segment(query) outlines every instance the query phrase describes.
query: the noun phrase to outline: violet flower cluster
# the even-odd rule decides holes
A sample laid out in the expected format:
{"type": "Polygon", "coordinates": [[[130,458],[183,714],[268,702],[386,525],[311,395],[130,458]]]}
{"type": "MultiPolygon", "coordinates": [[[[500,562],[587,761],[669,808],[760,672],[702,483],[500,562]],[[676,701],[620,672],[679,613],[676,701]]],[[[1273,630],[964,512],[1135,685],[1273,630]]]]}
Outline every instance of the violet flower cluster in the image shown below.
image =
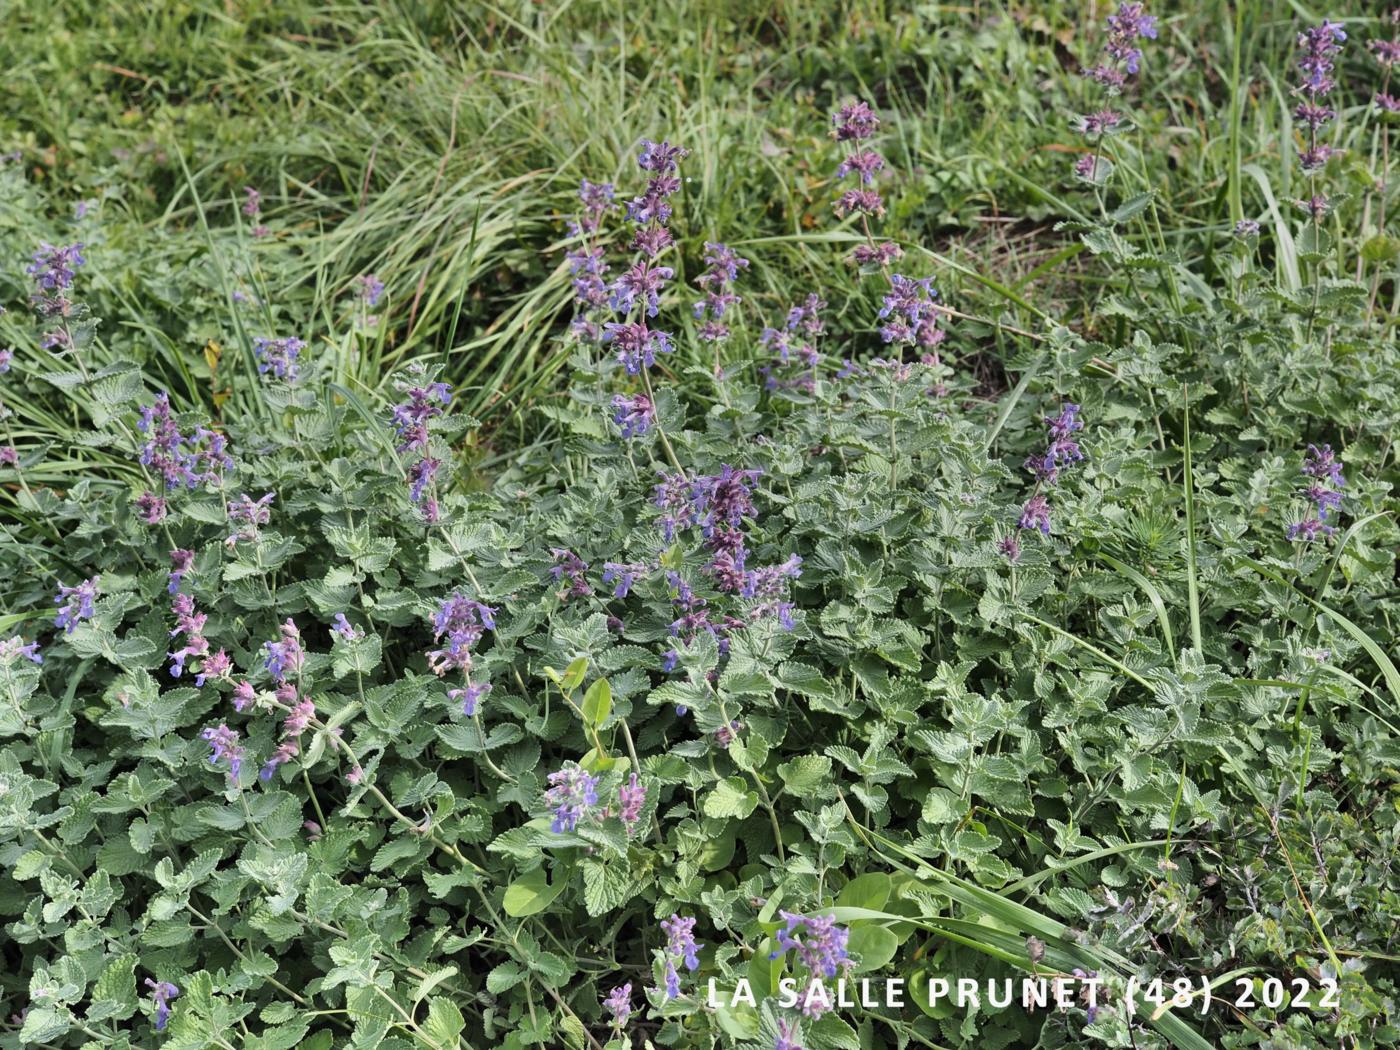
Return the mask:
{"type": "Polygon", "coordinates": [[[650,175],[643,193],[626,204],[627,219],[637,226],[631,245],[635,254],[633,263],[608,286],[607,305],[618,319],[603,323],[600,341],[612,347],[627,373],[634,376],[653,366],[657,354],[674,350],[671,334],[648,326],[644,317],[655,317],[659,311],[661,293],[675,271],[657,261],[674,242],[668,226],[672,213],[671,197],[680,189],[679,164],[689,151],[669,143],[644,140],[637,164],[650,175]]]}
{"type": "Polygon", "coordinates": [[[549,785],[544,797],[546,805],[552,809],[551,829],[555,834],[574,831],[581,819],[589,815],[598,804],[599,797],[597,792],[599,777],[590,774],[575,764],[571,763],[546,777],[549,785]]]}
{"type": "Polygon", "coordinates": [[[748,268],[749,260],[741,257],[726,245],[716,242],[705,242],[705,270],[694,280],[704,293],[704,298],[694,303],[694,317],[701,322],[696,333],[702,341],[719,342],[729,338],[730,329],[725,320],[727,312],[742,301],[733,291],[733,284],[737,279],[739,270],[748,268]]]}
{"type": "Polygon", "coordinates": [[[682,917],[674,913],[660,927],[667,937],[665,950],[666,961],[664,974],[665,982],[665,995],[668,1000],[678,998],[680,994],[678,963],[682,964],[691,973],[699,967],[698,951],[700,946],[694,937],[695,917],[682,917]]]}
{"type": "MultiPolygon", "coordinates": [[[[1085,70],[1084,75],[1101,88],[1110,99],[1123,91],[1130,77],[1137,75],[1141,67],[1142,53],[1137,41],[1157,38],[1156,17],[1147,14],[1143,3],[1125,2],[1106,21],[1106,37],[1098,63],[1085,70]]],[[[1103,185],[1113,168],[1102,155],[1104,139],[1123,129],[1125,114],[1102,102],[1098,109],[1077,118],[1076,127],[1090,142],[1091,150],[1075,162],[1074,173],[1077,178],[1092,185],[1103,185]]]]}
{"type": "Polygon", "coordinates": [[[627,782],[619,786],[618,792],[619,800],[619,816],[629,834],[638,826],[648,793],[646,785],[640,781],[636,773],[632,771],[627,782]]]}
{"type": "MultiPolygon", "coordinates": [[[[890,285],[878,313],[880,335],[885,344],[919,349],[923,365],[936,366],[941,363],[935,350],[946,334],[938,325],[939,309],[931,278],[915,278],[891,272],[890,265],[904,254],[894,242],[875,240],[870,227],[870,217],[884,214],[884,201],[873,186],[877,174],[889,167],[882,155],[866,145],[881,123],[867,102],[859,101],[845,105],[833,117],[833,134],[837,141],[850,143],[849,150],[836,172],[838,178],[855,179],[856,186],[840,194],[833,208],[839,217],[858,215],[865,242],[854,249],[851,260],[865,272],[881,271],[890,285]]],[[[855,369],[848,361],[848,374],[854,374],[855,369]]]]}
{"type": "Polygon", "coordinates": [[[95,612],[94,603],[100,592],[99,587],[100,577],[96,575],[72,586],[61,585],[55,601],[59,608],[54,621],[56,627],[62,628],[66,634],[71,634],[79,623],[92,618],[95,612]]]}
{"type": "Polygon", "coordinates": [[[1287,526],[1286,534],[1289,540],[1308,542],[1323,536],[1331,536],[1336,530],[1328,521],[1329,516],[1340,509],[1343,498],[1340,490],[1346,485],[1341,465],[1329,445],[1309,445],[1300,471],[1307,481],[1303,491],[1312,506],[1310,512],[1300,520],[1287,526]]]}
{"type": "Polygon", "coordinates": [[[463,687],[449,690],[449,698],[462,703],[466,717],[476,717],[480,700],[491,688],[489,684],[475,684],[471,681],[472,651],[487,630],[495,630],[495,609],[455,592],[441,602],[433,617],[434,638],[442,647],[427,653],[429,667],[441,678],[454,669],[462,673],[463,687]]]}
{"type": "MultiPolygon", "coordinates": [[[[666,542],[671,544],[681,529],[697,527],[712,558],[705,568],[718,590],[752,602],[742,618],[730,615],[713,617],[706,601],[676,572],[666,573],[677,617],[670,626],[671,635],[687,646],[703,632],[717,639],[721,653],[727,653],[731,633],[773,616],[785,630],[792,630],[794,605],[786,596],[787,582],[799,576],[802,559],[794,554],[779,565],[749,569],[744,521],[755,514],[752,487],[762,472],[723,465],[717,474],[687,479],[679,475],[664,475],[656,488],[653,502],[662,512],[658,520],[666,542]]],[[[678,648],[666,652],[663,667],[669,672],[680,662],[678,648]]]]}
{"type": "Polygon", "coordinates": [[[425,386],[410,386],[402,389],[407,399],[393,408],[392,422],[400,442],[396,451],[416,457],[406,470],[410,501],[418,506],[424,522],[431,524],[439,520],[441,512],[433,481],[443,462],[430,454],[430,421],[444,414],[452,399],[450,384],[433,381],[425,386]]]}
{"type": "MultiPolygon", "coordinates": [[[[222,483],[223,472],[232,468],[233,462],[227,450],[227,438],[219,432],[202,427],[189,434],[182,432],[173,415],[167,393],[161,391],[152,404],[140,408],[137,429],[145,438],[139,453],[139,462],[162,480],[166,493],[179,489],[194,490],[202,485],[222,483]]],[[[145,524],[159,524],[168,514],[166,497],[146,489],[134,502],[145,524]]]]}
{"type": "Polygon", "coordinates": [[[152,990],[152,999],[155,1010],[155,1031],[164,1031],[172,1013],[169,1003],[180,995],[177,985],[164,981],[156,981],[146,977],[144,985],[152,990]]]}
{"type": "Polygon", "coordinates": [[[632,1011],[631,1000],[632,986],[630,982],[614,987],[602,1001],[603,1007],[612,1015],[611,1024],[615,1030],[621,1030],[627,1023],[632,1011]]]}
{"type": "Polygon", "coordinates": [[[593,588],[585,576],[590,566],[571,550],[560,548],[551,548],[551,555],[555,563],[550,570],[550,575],[557,582],[566,584],[559,594],[560,600],[566,602],[571,598],[587,597],[593,593],[593,588]]]}
{"type": "Polygon", "coordinates": [[[300,353],[307,346],[301,339],[294,337],[283,338],[259,338],[254,341],[254,351],[258,360],[257,371],[263,375],[271,374],[276,380],[294,382],[300,374],[300,353]]]}
{"type": "Polygon", "coordinates": [[[268,524],[270,520],[270,506],[276,494],[268,492],[254,501],[246,492],[229,501],[226,507],[226,513],[231,529],[230,535],[225,539],[225,545],[232,550],[240,540],[254,540],[258,538],[260,527],[268,524]]]}
{"type": "Polygon", "coordinates": [[[228,763],[228,778],[230,785],[236,785],[241,769],[241,765],[245,755],[244,748],[240,745],[240,734],[223,723],[218,726],[204,729],[199,735],[211,746],[210,765],[223,761],[228,763]]]}
{"type": "Polygon", "coordinates": [[[56,326],[44,332],[41,341],[41,348],[65,352],[75,349],[73,323],[84,314],[84,309],[72,300],[68,293],[73,284],[77,267],[85,266],[84,243],[56,246],[42,241],[26,271],[33,279],[36,290],[31,295],[31,304],[40,318],[54,320],[56,326]]]}
{"type": "Polygon", "coordinates": [[[1367,45],[1384,71],[1381,88],[1375,95],[1373,100],[1377,108],[1386,114],[1400,114],[1400,98],[1390,94],[1390,84],[1392,72],[1400,60],[1400,6],[1389,12],[1389,20],[1393,28],[1391,40],[1378,39],[1370,41],[1367,45]]]}
{"type": "Polygon", "coordinates": [[[16,635],[6,639],[0,640],[0,666],[8,666],[19,658],[27,659],[35,664],[43,664],[43,658],[39,651],[40,647],[37,642],[25,643],[21,636],[16,635]]]}
{"type": "Polygon", "coordinates": [[[295,699],[283,723],[281,739],[277,747],[259,772],[260,779],[265,782],[270,780],[277,768],[294,758],[300,753],[300,738],[309,727],[316,714],[315,705],[310,698],[296,699],[296,692],[289,684],[278,690],[279,698],[285,701],[295,699]]]}
{"type": "MultiPolygon", "coordinates": [[[[849,933],[847,928],[837,925],[830,916],[805,916],[783,910],[781,915],[785,922],[775,935],[776,947],[770,954],[770,959],[776,959],[790,951],[794,951],[814,981],[823,978],[833,978],[849,965],[848,945],[849,933]]],[[[814,1018],[820,1017],[830,1006],[825,996],[803,996],[803,1013],[814,1018]]]]}
{"type": "Polygon", "coordinates": [[[1337,58],[1347,37],[1340,24],[1325,21],[1300,33],[1297,38],[1299,81],[1293,92],[1300,100],[1293,113],[1294,120],[1305,129],[1305,141],[1298,151],[1300,167],[1309,178],[1312,190],[1310,199],[1302,204],[1315,221],[1320,221],[1330,208],[1330,200],[1316,189],[1316,177],[1337,150],[1320,139],[1319,131],[1337,115],[1325,100],[1335,86],[1333,75],[1337,58]]]}
{"type": "Polygon", "coordinates": [[[265,642],[262,649],[264,666],[275,682],[282,684],[294,677],[300,677],[305,661],[305,652],[302,646],[300,633],[294,621],[289,618],[279,628],[278,640],[265,642]]]}
{"type": "MultiPolygon", "coordinates": [[[[1028,457],[1023,464],[1035,479],[1034,491],[1023,506],[1018,522],[1019,529],[1034,529],[1048,537],[1051,533],[1051,506],[1042,488],[1057,484],[1061,471],[1086,458],[1075,435],[1083,428],[1079,405],[1067,402],[1062,405],[1059,415],[1045,418],[1049,439],[1045,453],[1028,457]]],[[[1020,554],[1020,539],[1014,533],[998,542],[998,550],[1012,562],[1018,561],[1020,554]]]]}
{"type": "Polygon", "coordinates": [[[760,339],[761,345],[772,353],[774,360],[760,368],[766,390],[792,389],[808,394],[814,393],[821,356],[816,347],[821,336],[825,334],[825,323],[820,314],[828,304],[815,293],[809,293],[802,304],[791,307],[782,328],[764,327],[760,339]]]}

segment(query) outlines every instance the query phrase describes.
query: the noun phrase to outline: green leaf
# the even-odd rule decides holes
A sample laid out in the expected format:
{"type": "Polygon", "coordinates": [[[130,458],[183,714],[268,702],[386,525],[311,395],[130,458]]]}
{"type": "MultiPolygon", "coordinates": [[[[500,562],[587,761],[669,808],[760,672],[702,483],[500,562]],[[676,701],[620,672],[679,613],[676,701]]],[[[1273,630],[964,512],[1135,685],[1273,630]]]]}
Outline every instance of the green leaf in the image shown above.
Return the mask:
{"type": "Polygon", "coordinates": [[[756,792],[746,790],[746,781],[737,777],[731,777],[721,781],[706,798],[702,808],[707,815],[716,818],[749,817],[760,802],[756,792]]]}
{"type": "Polygon", "coordinates": [[[465,1027],[465,1022],[461,1011],[451,1000],[441,997],[434,997],[429,1002],[428,1015],[421,1025],[424,1035],[436,1045],[444,1049],[456,1047],[458,1038],[465,1027]]]}
{"type": "Polygon", "coordinates": [[[583,718],[586,724],[595,729],[602,725],[607,719],[611,711],[612,703],[611,689],[606,678],[598,678],[589,688],[584,697],[581,707],[583,718]]]}
{"type": "Polygon", "coordinates": [[[544,910],[563,889],[562,882],[551,886],[547,881],[547,875],[543,868],[538,868],[516,879],[504,892],[503,905],[507,914],[517,918],[532,915],[544,910]]]}

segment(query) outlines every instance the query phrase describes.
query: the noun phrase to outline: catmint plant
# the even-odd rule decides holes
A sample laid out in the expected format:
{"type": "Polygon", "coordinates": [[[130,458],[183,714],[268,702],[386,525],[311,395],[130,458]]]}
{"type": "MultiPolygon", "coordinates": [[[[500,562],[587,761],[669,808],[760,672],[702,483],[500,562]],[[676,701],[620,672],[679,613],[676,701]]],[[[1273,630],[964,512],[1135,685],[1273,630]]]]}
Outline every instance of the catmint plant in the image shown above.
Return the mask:
{"type": "Polygon", "coordinates": [[[1095,110],[1077,117],[1075,127],[1089,141],[1090,151],[1074,162],[1075,177],[1095,187],[1097,193],[1113,172],[1113,164],[1105,155],[1105,140],[1127,128],[1127,115],[1113,107],[1116,98],[1124,92],[1130,79],[1139,73],[1143,55],[1137,41],[1157,38],[1156,17],[1146,13],[1144,3],[1124,2],[1106,20],[1105,39],[1098,62],[1084,71],[1084,76],[1104,93],[1095,110]]]}

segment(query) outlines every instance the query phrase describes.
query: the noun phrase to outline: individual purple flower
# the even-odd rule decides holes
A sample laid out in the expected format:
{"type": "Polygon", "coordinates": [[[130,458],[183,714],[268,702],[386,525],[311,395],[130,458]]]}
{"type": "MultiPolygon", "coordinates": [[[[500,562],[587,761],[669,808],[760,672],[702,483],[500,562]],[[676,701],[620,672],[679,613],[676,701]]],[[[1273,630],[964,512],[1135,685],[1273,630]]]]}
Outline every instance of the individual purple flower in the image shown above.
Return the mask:
{"type": "Polygon", "coordinates": [[[357,287],[360,300],[369,308],[375,308],[379,303],[385,290],[385,284],[373,273],[367,273],[357,277],[354,282],[357,287]]]}
{"type": "Polygon", "coordinates": [[[676,999],[680,993],[677,963],[682,963],[688,971],[695,971],[699,965],[698,953],[700,946],[694,937],[695,917],[682,917],[674,913],[669,918],[661,923],[661,929],[667,936],[666,953],[666,999],[676,999]]]}
{"type": "Polygon", "coordinates": [[[1017,525],[1023,529],[1037,529],[1044,535],[1049,536],[1051,532],[1050,511],[1048,501],[1044,495],[1036,494],[1025,502],[1017,525]]]}
{"type": "Polygon", "coordinates": [[[14,353],[12,349],[6,348],[0,350],[0,374],[8,373],[11,369],[14,353]]]}
{"type": "Polygon", "coordinates": [[[254,341],[254,352],[260,360],[257,369],[260,374],[271,373],[276,379],[291,382],[298,378],[300,368],[298,360],[301,351],[307,345],[297,337],[284,338],[259,338],[254,341]]]}
{"type": "Polygon", "coordinates": [[[0,446],[0,466],[17,466],[19,458],[18,449],[13,446],[0,446]]]}
{"type": "Polygon", "coordinates": [[[437,675],[442,676],[451,670],[469,671],[472,663],[472,649],[487,630],[495,630],[494,608],[455,593],[443,601],[433,616],[434,637],[438,642],[446,641],[442,648],[427,653],[429,666],[437,675]]]}
{"type": "Polygon", "coordinates": [[[647,787],[639,781],[638,775],[634,772],[630,774],[629,781],[618,788],[619,802],[619,816],[629,833],[635,829],[641,818],[641,814],[647,798],[647,787]]]}
{"type": "Polygon", "coordinates": [[[305,653],[301,643],[299,630],[292,619],[288,618],[280,627],[278,640],[266,642],[262,647],[264,666],[276,682],[283,683],[293,676],[299,676],[304,665],[305,653]]]}
{"type": "Polygon", "coordinates": [[[200,735],[211,747],[210,764],[216,764],[221,760],[229,762],[228,776],[230,784],[236,784],[241,770],[241,766],[245,753],[239,742],[240,734],[223,723],[218,726],[204,729],[200,735]]]}
{"type": "Polygon", "coordinates": [[[545,794],[545,803],[554,811],[550,829],[556,834],[575,831],[580,820],[591,812],[598,803],[597,787],[599,778],[589,774],[580,767],[572,763],[547,776],[549,787],[545,794]]]}
{"type": "Polygon", "coordinates": [[[245,199],[241,209],[243,215],[250,218],[256,217],[260,214],[262,197],[260,191],[250,186],[244,186],[243,191],[245,199]]]}
{"type": "Polygon", "coordinates": [[[655,422],[655,405],[644,392],[632,395],[615,395],[612,401],[614,412],[613,418],[624,439],[631,439],[645,434],[655,422]]]}
{"type": "Polygon", "coordinates": [[[0,642],[0,665],[7,665],[19,658],[25,658],[36,664],[42,664],[43,660],[37,642],[24,643],[22,636],[15,635],[0,642]]]}
{"type": "Polygon", "coordinates": [[[76,268],[86,264],[86,259],[82,254],[83,244],[79,242],[64,246],[57,246],[41,241],[41,247],[32,255],[32,262],[25,271],[32,276],[37,286],[44,291],[63,291],[72,286],[76,268]]]}
{"type": "Polygon", "coordinates": [[[551,555],[555,562],[549,572],[556,582],[568,581],[568,586],[561,592],[561,596],[566,602],[569,597],[585,597],[593,593],[593,587],[587,582],[586,573],[589,566],[571,550],[560,548],[551,548],[551,555]]]}
{"type": "Polygon", "coordinates": [[[155,1031],[164,1031],[172,1012],[168,1002],[178,997],[180,993],[178,987],[172,983],[163,981],[155,981],[147,977],[144,982],[146,987],[152,989],[152,998],[156,1013],[155,1018],[155,1031]]]}
{"type": "Polygon", "coordinates": [[[99,593],[100,576],[96,575],[73,586],[60,585],[59,593],[55,598],[55,604],[60,606],[54,622],[56,626],[62,628],[66,634],[71,634],[79,622],[92,618],[95,611],[94,602],[99,593]]]}
{"type": "Polygon", "coordinates": [[[608,1010],[612,1017],[611,1023],[614,1028],[619,1030],[625,1026],[632,1012],[631,1001],[632,986],[630,982],[613,988],[608,995],[602,1002],[603,1007],[608,1010]]]}
{"type": "Polygon", "coordinates": [[[1236,238],[1244,239],[1258,236],[1261,229],[1260,223],[1256,220],[1245,218],[1239,220],[1234,227],[1234,234],[1236,238]]]}
{"type": "Polygon", "coordinates": [[[996,546],[997,551],[1013,564],[1019,561],[1021,554],[1021,547],[1018,535],[1013,532],[999,540],[996,546]]]}
{"type": "Polygon", "coordinates": [[[476,684],[469,682],[464,688],[449,689],[447,694],[450,700],[462,702],[463,714],[471,718],[476,715],[480,701],[492,688],[491,684],[487,683],[476,684]]]}
{"type": "Polygon", "coordinates": [[[332,631],[346,641],[353,641],[363,637],[363,632],[350,623],[344,612],[335,614],[332,631]]]}

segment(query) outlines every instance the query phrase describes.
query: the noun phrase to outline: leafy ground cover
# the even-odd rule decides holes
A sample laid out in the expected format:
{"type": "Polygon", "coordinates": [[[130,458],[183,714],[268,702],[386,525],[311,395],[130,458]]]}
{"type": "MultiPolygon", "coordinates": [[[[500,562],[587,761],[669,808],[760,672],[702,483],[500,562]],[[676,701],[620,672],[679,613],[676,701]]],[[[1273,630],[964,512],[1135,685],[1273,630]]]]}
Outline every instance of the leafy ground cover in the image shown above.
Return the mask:
{"type": "Polygon", "coordinates": [[[1397,1042],[1400,673],[1395,664],[1396,204],[1390,160],[1399,16],[1207,3],[1192,9],[807,5],[799,9],[432,8],[195,4],[16,6],[8,31],[3,186],[0,418],[0,1046],[438,1047],[1385,1046],[1397,1042]],[[1102,992],[1062,1010],[930,1002],[929,977],[1093,976],[1102,992]],[[900,976],[911,985],[904,1007],[782,1002],[782,983],[900,976]],[[759,1001],[710,1000],[745,980],[759,1001]]]}

